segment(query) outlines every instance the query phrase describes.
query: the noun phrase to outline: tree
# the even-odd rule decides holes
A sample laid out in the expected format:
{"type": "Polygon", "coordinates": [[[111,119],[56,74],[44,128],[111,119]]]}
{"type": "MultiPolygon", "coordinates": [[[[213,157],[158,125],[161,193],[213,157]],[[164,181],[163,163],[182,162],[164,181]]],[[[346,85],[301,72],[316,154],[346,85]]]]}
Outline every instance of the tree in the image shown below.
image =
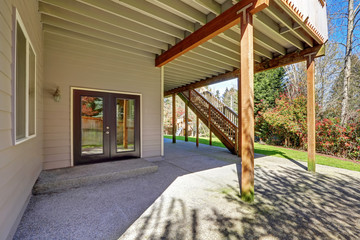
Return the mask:
{"type": "Polygon", "coordinates": [[[352,56],[356,54],[359,46],[358,42],[360,39],[358,34],[353,34],[359,32],[358,28],[360,24],[360,0],[349,0],[337,1],[333,0],[328,3],[330,13],[329,18],[332,24],[336,26],[336,30],[333,36],[334,39],[339,45],[344,47],[343,62],[342,69],[343,71],[341,85],[341,91],[339,92],[341,103],[341,124],[344,125],[347,121],[349,117],[349,103],[350,99],[349,94],[351,83],[353,80],[353,71],[352,56]]]}
{"type": "Polygon", "coordinates": [[[284,68],[286,72],[286,76],[284,81],[285,85],[285,89],[286,95],[291,98],[289,99],[294,99],[301,95],[306,97],[307,91],[307,82],[306,69],[306,65],[305,61],[300,63],[294,64],[286,66],[284,68]]]}
{"type": "Polygon", "coordinates": [[[284,86],[283,81],[284,83],[285,72],[284,68],[280,67],[281,68],[274,69],[259,73],[254,76],[254,100],[255,108],[254,106],[255,115],[257,115],[258,111],[262,110],[259,106],[260,103],[264,103],[260,106],[274,107],[276,99],[279,98],[280,94],[284,92],[284,86]]]}
{"type": "Polygon", "coordinates": [[[237,99],[238,93],[238,91],[234,86],[230,88],[231,89],[226,88],[223,94],[222,99],[223,103],[232,109],[233,111],[238,112],[238,97],[237,99]]]}
{"type": "Polygon", "coordinates": [[[341,111],[333,111],[334,107],[340,103],[339,92],[341,92],[341,88],[338,88],[334,93],[334,89],[339,78],[341,71],[342,63],[338,43],[329,40],[326,44],[326,52],[324,57],[318,58],[315,60],[316,70],[315,80],[316,100],[316,104],[321,108],[316,112],[318,117],[328,117],[325,115],[331,113],[332,117],[336,117],[334,116],[341,111]]]}
{"type": "MultiPolygon", "coordinates": [[[[354,54],[351,58],[352,67],[351,65],[352,72],[351,79],[348,84],[348,103],[346,117],[346,123],[353,119],[357,116],[357,112],[360,108],[360,57],[354,54]]],[[[329,108],[325,109],[326,113],[325,117],[339,117],[342,110],[342,100],[341,102],[344,77],[344,71],[342,71],[336,80],[332,87],[331,92],[331,99],[329,103],[329,108]]]]}
{"type": "Polygon", "coordinates": [[[103,107],[102,104],[102,100],[101,98],[93,97],[87,97],[83,96],[81,100],[82,106],[82,115],[85,116],[98,116],[98,115],[102,116],[103,107]]]}

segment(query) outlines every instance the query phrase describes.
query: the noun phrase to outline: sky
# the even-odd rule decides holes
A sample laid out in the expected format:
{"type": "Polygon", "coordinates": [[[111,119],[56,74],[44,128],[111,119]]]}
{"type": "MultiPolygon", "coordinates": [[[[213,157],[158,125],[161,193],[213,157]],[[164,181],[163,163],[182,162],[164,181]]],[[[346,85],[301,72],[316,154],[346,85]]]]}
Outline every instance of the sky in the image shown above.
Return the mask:
{"type": "Polygon", "coordinates": [[[237,79],[232,79],[227,81],[226,81],[210,85],[208,86],[214,91],[212,92],[216,92],[216,90],[219,90],[220,94],[220,97],[225,92],[226,88],[230,89],[231,87],[235,87],[233,88],[237,89],[237,79]]]}
{"type": "MultiPolygon", "coordinates": [[[[334,29],[336,30],[329,32],[329,36],[330,40],[339,42],[346,43],[346,23],[343,18],[340,17],[343,15],[337,15],[334,13],[342,13],[346,12],[347,8],[347,0],[327,0],[327,10],[329,15],[334,19],[332,23],[337,27],[333,28],[329,26],[329,30],[334,29]]],[[[209,85],[210,88],[214,90],[214,92],[219,89],[221,95],[224,93],[226,88],[231,89],[229,88],[233,87],[237,89],[237,79],[234,79],[226,81],[220,83],[209,85]]],[[[358,25],[359,25],[356,29],[354,33],[355,36],[360,36],[360,20],[358,25]]],[[[360,0],[355,0],[355,7],[360,4],[360,0]]],[[[355,41],[355,45],[360,43],[356,42],[355,41]]]]}

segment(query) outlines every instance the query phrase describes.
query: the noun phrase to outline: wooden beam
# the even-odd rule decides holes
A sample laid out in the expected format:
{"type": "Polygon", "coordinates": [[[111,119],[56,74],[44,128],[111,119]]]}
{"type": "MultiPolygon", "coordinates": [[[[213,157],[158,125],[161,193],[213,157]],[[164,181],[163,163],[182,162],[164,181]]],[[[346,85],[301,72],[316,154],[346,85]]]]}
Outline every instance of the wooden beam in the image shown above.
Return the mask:
{"type": "Polygon", "coordinates": [[[267,70],[284,66],[300,62],[306,61],[307,57],[305,56],[311,53],[315,53],[314,57],[317,58],[325,55],[325,45],[318,45],[316,46],[311,48],[307,48],[301,51],[297,51],[268,61],[260,63],[261,64],[255,64],[255,73],[261,72],[267,70]]]}
{"type": "Polygon", "coordinates": [[[154,64],[158,67],[162,66],[167,63],[187,52],[196,47],[204,43],[215,36],[223,32],[236,24],[240,23],[240,16],[242,16],[245,7],[250,6],[246,10],[254,14],[260,11],[265,8],[269,5],[269,0],[243,0],[221,14],[213,20],[208,23],[177,44],[173,47],[164,53],[157,57],[154,64]],[[251,6],[248,4],[252,4],[251,6]]]}
{"type": "Polygon", "coordinates": [[[315,106],[316,108],[315,101],[315,66],[314,55],[308,55],[307,64],[307,115],[308,137],[308,171],[315,172],[316,164],[316,138],[315,117],[315,106]]]}
{"type": "MultiPolygon", "coordinates": [[[[288,65],[300,62],[306,61],[307,57],[305,55],[311,53],[315,53],[314,58],[324,56],[325,52],[325,45],[319,45],[314,47],[305,49],[301,51],[298,51],[282,56],[260,63],[255,64],[254,72],[256,73],[288,65]]],[[[241,70],[237,69],[236,70],[222,74],[193,83],[185,86],[176,88],[166,91],[165,90],[164,96],[170,95],[170,94],[197,88],[220,82],[225,81],[232,79],[237,78],[240,71],[241,70]]]]}
{"type": "Polygon", "coordinates": [[[254,194],[254,83],[253,78],[254,78],[253,35],[253,16],[247,13],[245,21],[241,21],[241,33],[240,48],[241,70],[238,79],[238,110],[239,114],[238,115],[239,141],[238,141],[241,160],[241,196],[243,200],[253,202],[254,194]]]}
{"type": "Polygon", "coordinates": [[[185,106],[185,140],[187,143],[188,139],[188,103],[186,103],[185,106]]]}
{"type": "Polygon", "coordinates": [[[176,95],[174,92],[172,95],[172,120],[173,120],[172,122],[173,126],[172,131],[173,139],[173,143],[176,143],[176,95]]]}
{"type": "Polygon", "coordinates": [[[164,96],[171,95],[169,94],[185,91],[189,89],[194,89],[208,85],[224,81],[235,78],[237,78],[239,72],[238,68],[237,70],[223,74],[220,75],[215,77],[209,78],[205,80],[200,81],[186,86],[177,88],[167,91],[165,91],[164,96]]]}

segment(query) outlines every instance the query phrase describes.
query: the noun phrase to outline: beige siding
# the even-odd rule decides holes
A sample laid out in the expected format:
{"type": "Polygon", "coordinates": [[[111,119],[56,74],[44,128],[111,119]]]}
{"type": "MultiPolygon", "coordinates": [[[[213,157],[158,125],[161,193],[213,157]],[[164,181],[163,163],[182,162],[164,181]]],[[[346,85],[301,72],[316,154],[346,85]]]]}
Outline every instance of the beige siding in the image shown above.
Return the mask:
{"type": "Polygon", "coordinates": [[[36,0],[1,0],[0,3],[0,194],[0,239],[4,239],[9,238],[15,229],[21,216],[21,212],[41,169],[41,164],[43,160],[42,134],[42,76],[43,72],[42,65],[42,56],[43,44],[40,20],[40,16],[38,12],[38,4],[36,0]],[[20,144],[14,146],[12,137],[12,131],[14,126],[12,120],[12,98],[13,92],[12,85],[13,81],[12,76],[12,47],[13,43],[12,34],[12,24],[13,6],[17,8],[30,38],[37,56],[37,137],[31,139],[20,144]]]}
{"type": "Polygon", "coordinates": [[[71,116],[70,109],[71,87],[76,87],[138,93],[142,94],[142,108],[141,112],[142,122],[142,157],[153,157],[160,156],[161,140],[160,135],[161,131],[160,124],[160,69],[154,67],[154,57],[143,57],[101,46],[50,33],[45,33],[45,51],[44,58],[46,63],[46,67],[44,71],[44,76],[46,80],[44,87],[44,161],[43,167],[47,169],[63,167],[71,166],[71,116]],[[62,97],[60,102],[58,103],[53,100],[52,95],[58,85],[60,88],[62,97]]]}

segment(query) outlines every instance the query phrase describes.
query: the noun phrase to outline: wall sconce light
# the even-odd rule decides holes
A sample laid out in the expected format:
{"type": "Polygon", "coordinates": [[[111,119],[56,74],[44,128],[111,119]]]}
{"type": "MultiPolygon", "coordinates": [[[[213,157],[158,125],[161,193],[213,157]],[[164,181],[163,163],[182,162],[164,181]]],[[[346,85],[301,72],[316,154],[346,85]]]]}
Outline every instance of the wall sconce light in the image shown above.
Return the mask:
{"type": "Polygon", "coordinates": [[[57,87],[55,93],[54,91],[53,97],[55,102],[60,102],[61,96],[60,92],[59,87],[57,87]]]}

